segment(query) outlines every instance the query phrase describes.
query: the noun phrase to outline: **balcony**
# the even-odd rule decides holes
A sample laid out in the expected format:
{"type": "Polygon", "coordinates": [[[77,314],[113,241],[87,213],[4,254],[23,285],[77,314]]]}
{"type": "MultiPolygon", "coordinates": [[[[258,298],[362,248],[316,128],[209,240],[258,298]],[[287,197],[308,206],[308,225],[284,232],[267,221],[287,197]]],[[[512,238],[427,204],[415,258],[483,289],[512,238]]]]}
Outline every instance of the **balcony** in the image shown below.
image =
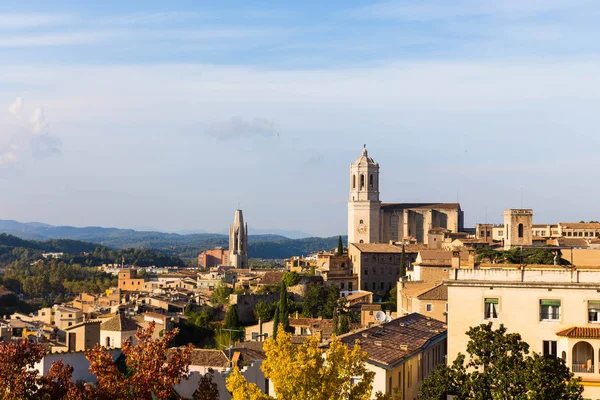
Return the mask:
{"type": "Polygon", "coordinates": [[[591,364],[585,364],[574,363],[572,366],[571,371],[574,373],[594,373],[594,365],[590,363],[591,364]]]}

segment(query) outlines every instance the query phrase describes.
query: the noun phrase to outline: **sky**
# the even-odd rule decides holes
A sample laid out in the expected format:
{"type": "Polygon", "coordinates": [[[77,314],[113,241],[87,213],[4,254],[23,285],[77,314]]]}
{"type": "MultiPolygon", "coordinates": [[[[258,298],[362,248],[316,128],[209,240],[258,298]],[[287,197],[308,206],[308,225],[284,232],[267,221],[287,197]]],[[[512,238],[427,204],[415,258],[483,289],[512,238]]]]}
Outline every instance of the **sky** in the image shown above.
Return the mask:
{"type": "Polygon", "coordinates": [[[241,208],[250,228],[292,230],[323,236],[346,234],[349,165],[359,156],[364,143],[381,168],[381,199],[385,202],[461,202],[467,227],[479,222],[500,222],[504,208],[534,208],[534,224],[600,219],[600,186],[596,175],[600,167],[600,2],[591,0],[417,1],[304,1],[300,2],[204,1],[57,1],[0,2],[0,219],[43,222],[57,225],[102,226],[169,231],[200,230],[221,233],[232,222],[235,208],[241,208]]]}

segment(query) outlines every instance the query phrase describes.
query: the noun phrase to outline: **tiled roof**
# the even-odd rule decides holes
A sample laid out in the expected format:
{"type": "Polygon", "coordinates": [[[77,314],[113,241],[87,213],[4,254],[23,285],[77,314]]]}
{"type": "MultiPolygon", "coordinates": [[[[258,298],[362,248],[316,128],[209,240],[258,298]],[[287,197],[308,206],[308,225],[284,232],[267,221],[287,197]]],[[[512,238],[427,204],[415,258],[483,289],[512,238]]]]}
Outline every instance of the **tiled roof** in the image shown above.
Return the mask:
{"type": "Polygon", "coordinates": [[[398,253],[398,254],[402,252],[402,247],[394,245],[382,243],[352,243],[351,245],[357,248],[360,252],[375,253],[398,253]]]}
{"type": "Polygon", "coordinates": [[[447,286],[444,284],[435,287],[419,295],[418,298],[421,300],[448,300],[448,293],[447,286]]]}
{"type": "Polygon", "coordinates": [[[135,331],[138,329],[138,325],[131,319],[126,317],[122,314],[119,313],[110,319],[102,323],[100,327],[102,331],[115,331],[122,332],[131,331],[135,331]]]}
{"type": "Polygon", "coordinates": [[[190,365],[198,366],[227,368],[229,365],[229,360],[225,353],[221,350],[201,349],[193,349],[191,353],[191,361],[190,365]]]}
{"type": "Polygon", "coordinates": [[[90,320],[82,322],[75,324],[74,324],[63,329],[64,330],[66,331],[74,329],[85,325],[89,325],[100,324],[101,322],[102,321],[94,320],[90,320]]]}
{"type": "Polygon", "coordinates": [[[316,327],[319,329],[325,329],[333,327],[333,321],[330,319],[308,318],[289,318],[289,322],[290,326],[295,327],[316,327]]]}
{"type": "Polygon", "coordinates": [[[406,281],[403,288],[401,289],[401,293],[409,297],[416,297],[425,292],[430,290],[436,286],[435,282],[415,281],[406,281]]]}
{"type": "Polygon", "coordinates": [[[283,278],[284,272],[266,272],[261,278],[258,284],[267,285],[275,285],[280,284],[283,278]]]}
{"type": "Polygon", "coordinates": [[[556,333],[557,336],[560,336],[572,338],[577,338],[600,339],[600,327],[572,327],[556,333]]]}
{"type": "Polygon", "coordinates": [[[352,349],[357,339],[362,350],[368,352],[368,362],[382,365],[386,368],[393,368],[404,360],[414,352],[419,350],[426,346],[429,341],[439,336],[446,335],[447,326],[442,322],[417,313],[415,313],[355,333],[343,335],[339,339],[352,349]]]}

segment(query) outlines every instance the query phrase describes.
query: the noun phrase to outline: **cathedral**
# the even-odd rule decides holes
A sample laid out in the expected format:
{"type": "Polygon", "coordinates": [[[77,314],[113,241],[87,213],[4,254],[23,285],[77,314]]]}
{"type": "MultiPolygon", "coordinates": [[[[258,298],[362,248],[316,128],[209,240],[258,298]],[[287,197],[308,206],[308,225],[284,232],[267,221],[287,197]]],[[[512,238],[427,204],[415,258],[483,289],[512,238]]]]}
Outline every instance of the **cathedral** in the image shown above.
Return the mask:
{"type": "Polygon", "coordinates": [[[379,165],[369,156],[366,147],[362,150],[362,154],[350,167],[350,194],[348,204],[348,243],[388,243],[392,241],[410,241],[420,243],[425,243],[430,230],[436,228],[442,228],[452,232],[460,232],[463,228],[463,213],[458,203],[384,203],[380,202],[379,181],[379,165]]]}

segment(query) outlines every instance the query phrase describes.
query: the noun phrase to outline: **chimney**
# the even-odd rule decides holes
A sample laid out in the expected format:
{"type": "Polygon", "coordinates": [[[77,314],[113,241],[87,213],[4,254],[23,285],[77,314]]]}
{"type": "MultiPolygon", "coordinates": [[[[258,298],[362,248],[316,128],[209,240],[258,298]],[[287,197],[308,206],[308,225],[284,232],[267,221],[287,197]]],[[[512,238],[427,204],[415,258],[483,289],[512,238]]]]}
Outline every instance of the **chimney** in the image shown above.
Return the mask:
{"type": "Polygon", "coordinates": [[[468,268],[470,269],[474,269],[475,267],[475,249],[472,249],[472,248],[468,250],[468,268]]]}
{"type": "Polygon", "coordinates": [[[408,349],[408,345],[401,345],[399,346],[402,351],[407,351],[408,349]]]}
{"type": "Polygon", "coordinates": [[[452,251],[452,256],[451,265],[452,269],[459,269],[460,267],[460,251],[457,249],[455,247],[452,251]]]}

